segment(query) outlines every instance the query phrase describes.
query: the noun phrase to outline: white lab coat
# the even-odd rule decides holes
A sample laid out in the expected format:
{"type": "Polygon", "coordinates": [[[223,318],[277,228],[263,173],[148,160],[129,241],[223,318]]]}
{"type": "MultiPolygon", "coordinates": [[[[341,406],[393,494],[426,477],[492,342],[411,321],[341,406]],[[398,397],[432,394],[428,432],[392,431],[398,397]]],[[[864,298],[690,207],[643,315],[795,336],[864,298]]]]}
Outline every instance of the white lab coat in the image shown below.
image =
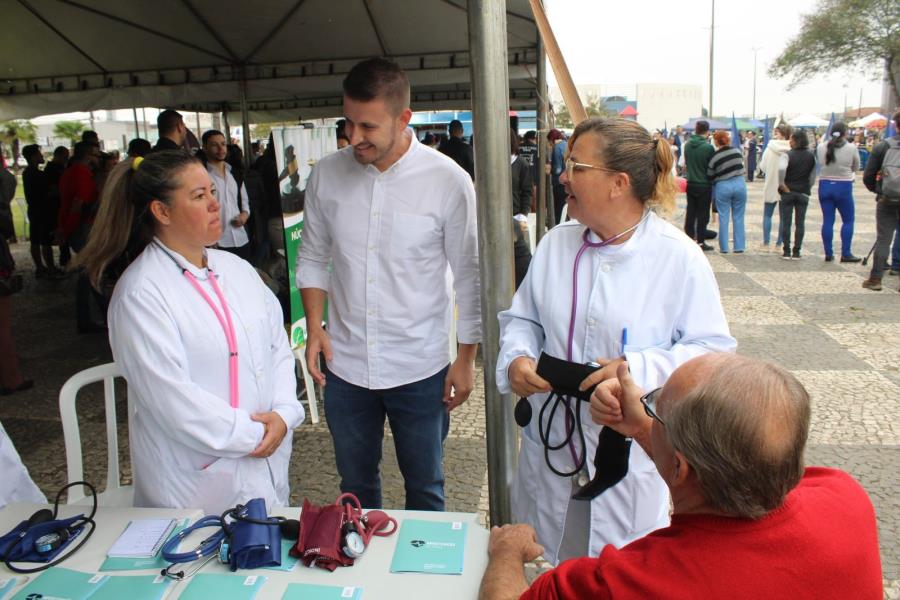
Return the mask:
{"type": "Polygon", "coordinates": [[[180,270],[187,267],[221,312],[219,301],[208,281],[208,269],[198,269],[156,240],[130,265],[117,284],[109,308],[109,333],[113,354],[128,383],[132,407],[129,420],[136,507],[201,507],[209,514],[217,514],[234,505],[261,496],[269,507],[289,504],[288,466],[292,448],[292,430],[302,422],[305,412],[296,397],[295,360],[289,346],[278,301],[248,262],[223,251],[207,249],[207,260],[229,305],[236,333],[239,359],[239,407],[233,410],[229,401],[228,349],[225,334],[212,309],[180,270]],[[263,425],[250,419],[251,414],[274,410],[281,415],[289,431],[277,451],[267,459],[247,457],[263,438],[263,425]]]}
{"type": "Polygon", "coordinates": [[[6,431],[0,422],[0,483],[0,509],[11,502],[24,502],[42,504],[47,504],[47,499],[32,480],[27,470],[6,431]]]}
{"type": "MultiPolygon", "coordinates": [[[[628,242],[585,251],[578,272],[578,307],[574,330],[573,361],[581,363],[625,355],[636,383],[648,391],[663,384],[677,366],[698,355],[713,351],[734,351],[737,342],[730,335],[713,272],[698,245],[679,230],[652,213],[628,242]],[[622,329],[627,328],[628,344],[622,349],[622,329]]],[[[539,244],[526,277],[515,296],[511,308],[500,313],[501,347],[497,369],[498,386],[502,392],[510,391],[507,369],[514,358],[525,355],[537,359],[542,351],[565,359],[572,298],[572,270],[585,227],[578,222],[569,222],[552,229],[539,244]]],[[[636,443],[631,446],[628,476],[592,501],[589,555],[596,556],[605,544],[622,546],[668,524],[668,492],[652,461],[636,443]]],[[[557,563],[561,543],[572,488],[570,479],[557,476],[548,469],[538,431],[538,414],[547,394],[537,394],[529,398],[533,410],[531,423],[523,432],[512,499],[514,519],[535,526],[547,560],[557,563]]],[[[600,427],[592,422],[587,403],[580,403],[587,449],[589,476],[595,475],[592,462],[600,427]]],[[[561,471],[572,471],[573,465],[568,448],[549,453],[554,466],[561,471]]],[[[551,443],[563,440],[564,420],[560,412],[552,423],[551,443]]],[[[592,242],[600,241],[592,232],[592,242]]]]}

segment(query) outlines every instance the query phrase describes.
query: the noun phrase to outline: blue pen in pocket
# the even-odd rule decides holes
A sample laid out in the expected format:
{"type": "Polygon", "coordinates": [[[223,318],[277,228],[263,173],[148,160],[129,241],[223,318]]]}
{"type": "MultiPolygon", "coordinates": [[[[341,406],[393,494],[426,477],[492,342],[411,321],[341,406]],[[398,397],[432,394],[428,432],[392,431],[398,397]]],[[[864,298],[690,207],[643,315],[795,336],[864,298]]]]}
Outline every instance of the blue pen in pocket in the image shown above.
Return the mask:
{"type": "Polygon", "coordinates": [[[621,342],[621,355],[624,356],[625,352],[625,348],[628,343],[628,332],[627,327],[622,329],[621,342]]]}

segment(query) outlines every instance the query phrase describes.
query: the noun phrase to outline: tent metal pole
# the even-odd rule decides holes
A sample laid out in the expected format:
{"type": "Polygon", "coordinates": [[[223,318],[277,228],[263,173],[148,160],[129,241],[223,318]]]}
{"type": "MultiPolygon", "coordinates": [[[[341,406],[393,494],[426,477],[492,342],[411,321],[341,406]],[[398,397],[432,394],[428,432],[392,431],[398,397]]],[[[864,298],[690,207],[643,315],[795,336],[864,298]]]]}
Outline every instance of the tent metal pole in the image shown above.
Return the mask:
{"type": "Polygon", "coordinates": [[[242,124],[243,159],[245,167],[249,167],[250,162],[251,148],[250,134],[249,113],[247,103],[247,84],[245,67],[241,66],[240,71],[239,91],[240,93],[240,104],[242,124]]]}
{"type": "Polygon", "coordinates": [[[539,33],[537,39],[537,134],[538,149],[534,166],[538,175],[538,181],[536,197],[536,242],[540,241],[545,232],[546,226],[547,203],[546,199],[548,188],[544,166],[547,160],[547,133],[549,129],[548,122],[548,93],[545,50],[539,33]]]}
{"type": "Polygon", "coordinates": [[[512,198],[509,157],[510,131],[508,114],[509,98],[507,51],[506,0],[468,0],[469,49],[472,86],[473,124],[475,133],[476,187],[481,287],[482,333],[490,518],[491,525],[500,525],[511,522],[510,491],[515,469],[517,449],[517,432],[513,414],[513,398],[511,394],[502,394],[497,390],[495,373],[499,346],[499,325],[496,314],[510,306],[514,284],[512,198]]]}
{"type": "Polygon", "coordinates": [[[226,140],[226,144],[231,144],[231,129],[229,121],[228,116],[227,106],[223,106],[222,117],[224,132],[226,140]]]}
{"type": "Polygon", "coordinates": [[[147,124],[146,111],[145,107],[142,107],[142,115],[144,134],[144,139],[147,139],[149,142],[149,137],[147,124]]]}
{"type": "Polygon", "coordinates": [[[140,138],[141,136],[136,108],[137,107],[133,107],[132,109],[133,113],[133,117],[135,129],[135,138],[140,138]]]}

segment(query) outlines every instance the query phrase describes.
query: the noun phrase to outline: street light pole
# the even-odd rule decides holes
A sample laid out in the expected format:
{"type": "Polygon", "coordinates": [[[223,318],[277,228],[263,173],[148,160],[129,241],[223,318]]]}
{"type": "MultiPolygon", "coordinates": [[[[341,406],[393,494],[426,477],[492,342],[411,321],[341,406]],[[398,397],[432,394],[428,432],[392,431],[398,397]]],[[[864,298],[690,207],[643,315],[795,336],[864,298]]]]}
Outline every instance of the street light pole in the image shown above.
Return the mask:
{"type": "Polygon", "coordinates": [[[711,120],[713,117],[713,80],[714,58],[714,32],[715,10],[715,0],[711,0],[711,5],[712,9],[711,14],[709,59],[709,99],[708,116],[711,120]]]}
{"type": "Polygon", "coordinates": [[[757,54],[761,47],[751,47],[754,56],[753,79],[753,84],[752,107],[752,117],[755,121],[756,113],[756,103],[757,81],[757,54]]]}

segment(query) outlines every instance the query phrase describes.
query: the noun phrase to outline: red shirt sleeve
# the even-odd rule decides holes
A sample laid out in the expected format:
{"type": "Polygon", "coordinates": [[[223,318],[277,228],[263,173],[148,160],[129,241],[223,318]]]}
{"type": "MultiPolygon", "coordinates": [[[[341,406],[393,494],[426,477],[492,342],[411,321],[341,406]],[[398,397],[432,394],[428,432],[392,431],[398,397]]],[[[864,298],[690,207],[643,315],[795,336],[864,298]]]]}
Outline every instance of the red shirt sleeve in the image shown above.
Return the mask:
{"type": "Polygon", "coordinates": [[[605,600],[613,598],[600,573],[598,558],[584,557],[563,562],[556,568],[541,575],[520,598],[520,600],[573,600],[578,599],[605,600]]]}

